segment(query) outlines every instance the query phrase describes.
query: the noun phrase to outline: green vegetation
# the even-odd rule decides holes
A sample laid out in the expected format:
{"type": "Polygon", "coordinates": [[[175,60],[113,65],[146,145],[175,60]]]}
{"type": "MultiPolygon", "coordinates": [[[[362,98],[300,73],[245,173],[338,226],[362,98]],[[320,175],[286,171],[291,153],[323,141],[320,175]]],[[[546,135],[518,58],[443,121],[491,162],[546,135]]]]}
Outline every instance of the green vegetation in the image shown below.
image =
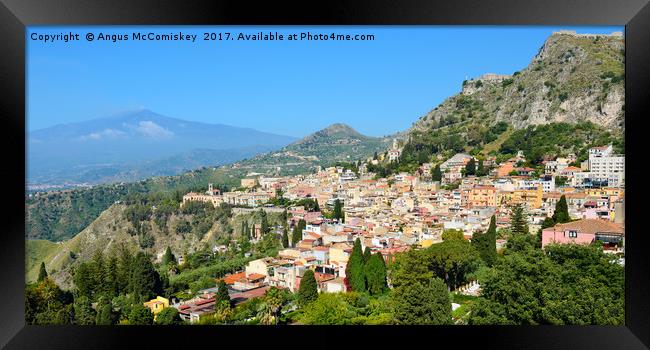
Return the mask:
{"type": "Polygon", "coordinates": [[[451,229],[448,229],[444,230],[441,236],[442,241],[455,240],[464,240],[464,234],[462,230],[451,229]]]}
{"type": "Polygon", "coordinates": [[[559,325],[569,324],[578,325],[622,325],[624,321],[624,278],[623,267],[613,261],[616,258],[606,254],[597,246],[571,245],[546,246],[546,254],[530,242],[518,250],[507,249],[505,255],[496,262],[494,268],[487,270],[481,278],[482,296],[472,308],[469,324],[505,324],[528,325],[546,324],[559,325]]]}
{"type": "Polygon", "coordinates": [[[556,204],[555,210],[553,215],[552,218],[554,223],[565,223],[571,221],[570,216],[568,212],[568,205],[566,199],[566,198],[563,194],[560,199],[556,204]]]}
{"type": "Polygon", "coordinates": [[[354,292],[346,293],[321,293],[315,301],[303,308],[301,314],[297,317],[303,324],[318,325],[369,325],[392,324],[392,308],[390,298],[386,296],[374,297],[370,297],[365,294],[354,292]]]}
{"type": "Polygon", "coordinates": [[[396,324],[432,324],[443,325],[450,324],[452,320],[451,313],[451,305],[447,288],[442,280],[436,277],[427,265],[427,257],[419,251],[411,251],[398,257],[399,265],[393,273],[392,282],[394,288],[391,295],[394,311],[393,317],[396,324]]]}
{"type": "Polygon", "coordinates": [[[487,231],[483,233],[478,232],[473,235],[471,243],[476,249],[479,253],[482,259],[487,266],[492,266],[496,259],[496,220],[494,214],[491,218],[489,227],[487,231]]]}
{"type": "Polygon", "coordinates": [[[180,318],[179,313],[177,309],[173,307],[167,307],[158,313],[156,317],[155,324],[162,325],[179,325],[183,323],[182,319],[180,318]]]}
{"type": "Polygon", "coordinates": [[[345,214],[343,211],[343,204],[341,200],[337,198],[335,201],[334,206],[333,213],[334,215],[334,219],[338,220],[341,222],[345,222],[345,214]]]}
{"type": "Polygon", "coordinates": [[[617,152],[623,153],[624,142],[622,133],[615,133],[607,130],[590,122],[582,122],[577,124],[563,123],[552,123],[544,125],[532,126],[513,132],[508,139],[504,141],[500,148],[499,153],[513,157],[519,150],[523,151],[528,163],[534,165],[540,164],[545,156],[556,156],[565,155],[571,152],[575,153],[579,161],[587,160],[588,156],[588,149],[597,146],[613,144],[617,152]]]}
{"type": "Polygon", "coordinates": [[[72,304],[73,298],[71,293],[62,291],[50,278],[46,278],[37,283],[27,285],[25,289],[25,319],[27,324],[50,325],[50,324],[59,325],[71,324],[74,322],[73,317],[74,308],[72,304]]]}
{"type": "Polygon", "coordinates": [[[370,256],[365,263],[364,268],[364,272],[366,279],[368,293],[372,295],[381,295],[388,289],[387,282],[387,274],[386,267],[383,256],[380,252],[378,252],[370,256]]]}
{"type": "Polygon", "coordinates": [[[298,302],[302,307],[317,299],[318,297],[317,284],[312,270],[307,270],[304,274],[302,278],[300,283],[300,287],[298,293],[298,302]]]}
{"type": "Polygon", "coordinates": [[[230,305],[232,302],[229,295],[227,286],[223,279],[221,279],[217,284],[217,292],[216,299],[220,302],[225,301],[230,305]]]}
{"type": "Polygon", "coordinates": [[[360,239],[358,237],[354,243],[352,252],[349,258],[347,263],[345,272],[347,284],[351,290],[359,292],[366,292],[366,279],[364,271],[364,260],[361,245],[360,239]]]}
{"type": "Polygon", "coordinates": [[[37,280],[37,282],[41,282],[42,281],[46,278],[48,277],[48,275],[46,271],[44,262],[42,262],[40,266],[39,273],[37,280]]]}
{"type": "Polygon", "coordinates": [[[511,225],[510,232],[514,234],[519,234],[521,235],[530,233],[528,228],[526,215],[524,211],[524,207],[520,204],[518,204],[511,208],[511,215],[510,219],[511,221],[511,225]]]}

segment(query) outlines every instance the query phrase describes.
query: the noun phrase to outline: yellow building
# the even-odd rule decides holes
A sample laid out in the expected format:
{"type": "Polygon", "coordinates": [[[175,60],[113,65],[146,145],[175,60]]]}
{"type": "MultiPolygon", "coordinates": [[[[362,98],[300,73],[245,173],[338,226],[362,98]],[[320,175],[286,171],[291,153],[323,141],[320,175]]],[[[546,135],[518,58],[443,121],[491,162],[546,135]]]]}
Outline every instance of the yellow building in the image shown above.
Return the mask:
{"type": "Polygon", "coordinates": [[[347,263],[350,254],[352,249],[348,244],[344,243],[337,243],[331,245],[329,251],[329,255],[330,261],[336,261],[342,263],[347,263]]]}
{"type": "Polygon", "coordinates": [[[495,207],[497,204],[497,192],[495,186],[476,186],[472,188],[461,192],[461,205],[464,205],[470,208],[475,207],[495,207]]]}
{"type": "Polygon", "coordinates": [[[242,178],[241,181],[241,187],[250,188],[255,187],[258,183],[258,182],[257,178],[242,178]]]}
{"type": "Polygon", "coordinates": [[[585,191],[586,195],[591,196],[600,196],[602,197],[607,196],[611,197],[612,196],[620,196],[624,193],[624,189],[609,187],[605,187],[607,188],[602,188],[586,189],[585,191]]]}
{"type": "Polygon", "coordinates": [[[528,190],[502,191],[497,194],[497,202],[503,205],[512,205],[521,204],[526,206],[530,209],[539,209],[542,205],[542,201],[543,191],[541,186],[536,188],[538,189],[528,190]]]}
{"type": "Polygon", "coordinates": [[[169,300],[163,297],[159,296],[156,297],[156,298],[144,303],[144,306],[150,309],[154,315],[154,321],[156,318],[157,314],[163,310],[164,308],[169,307],[169,300]]]}
{"type": "Polygon", "coordinates": [[[420,240],[419,244],[421,248],[427,248],[436,243],[439,243],[443,241],[439,240],[435,241],[432,239],[426,239],[421,241],[420,240]]]}
{"type": "Polygon", "coordinates": [[[215,208],[219,206],[223,201],[222,195],[211,195],[191,192],[184,195],[182,205],[184,205],[188,202],[193,201],[198,201],[207,203],[211,203],[215,208]]]}

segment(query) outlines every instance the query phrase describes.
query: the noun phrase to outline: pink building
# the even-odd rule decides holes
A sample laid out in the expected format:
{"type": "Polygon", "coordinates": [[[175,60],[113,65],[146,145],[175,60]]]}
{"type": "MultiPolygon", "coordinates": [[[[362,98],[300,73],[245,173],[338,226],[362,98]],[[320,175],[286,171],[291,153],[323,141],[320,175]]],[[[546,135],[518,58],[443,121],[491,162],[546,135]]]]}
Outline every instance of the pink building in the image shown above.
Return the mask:
{"type": "Polygon", "coordinates": [[[600,219],[582,219],[575,221],[557,225],[547,228],[542,231],[542,247],[554,243],[566,244],[566,243],[589,244],[597,240],[602,241],[605,245],[605,249],[615,245],[623,245],[624,229],[623,225],[600,219]]]}

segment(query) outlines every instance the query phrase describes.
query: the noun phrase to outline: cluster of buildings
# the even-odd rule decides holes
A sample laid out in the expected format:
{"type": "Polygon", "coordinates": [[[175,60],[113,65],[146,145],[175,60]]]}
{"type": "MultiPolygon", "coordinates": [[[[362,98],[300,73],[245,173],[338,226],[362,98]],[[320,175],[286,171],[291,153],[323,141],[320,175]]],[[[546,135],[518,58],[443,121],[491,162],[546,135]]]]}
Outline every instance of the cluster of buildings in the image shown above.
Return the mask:
{"type": "MultiPolygon", "coordinates": [[[[622,251],[624,237],[624,156],[614,155],[611,146],[591,148],[588,160],[579,167],[571,166],[577,161],[574,155],[546,160],[542,171],[518,166],[525,159],[522,153],[498,165],[493,157],[483,161],[482,167],[490,170],[487,176],[466,176],[464,169],[473,157],[460,152],[439,165],[444,177],[441,182],[416,174],[400,173],[387,178],[377,179],[361,165],[358,174],[340,167],[321,168],[314,174],[285,177],[258,177],[242,180],[243,191],[220,193],[210,185],[205,194],[188,193],[182,201],[198,200],[217,204],[224,202],[236,205],[262,206],[281,191],[284,198],[295,200],[306,198],[317,200],[320,208],[332,208],[336,199],[344,203],[345,223],[325,218],[321,212],[308,212],[302,207],[288,207],[288,226],[293,227],[303,218],[307,224],[298,243],[279,252],[278,256],[251,261],[242,272],[224,277],[232,297],[245,299],[263,292],[272,286],[297,291],[302,277],[308,269],[315,271],[319,292],[345,292],[345,268],[355,240],[359,237],[363,250],[367,247],[374,253],[379,252],[389,262],[396,253],[417,247],[426,247],[442,241],[441,236],[445,229],[461,230],[469,241],[475,232],[487,230],[491,216],[496,215],[497,229],[510,227],[511,205],[521,204],[528,215],[530,232],[536,233],[544,219],[553,215],[557,203],[564,195],[572,221],[542,230],[542,244],[575,242],[586,243],[601,240],[607,250],[622,251]],[[454,182],[459,185],[454,189],[443,189],[441,185],[454,182]]],[[[181,310],[190,320],[213,301],[209,296],[181,310]]],[[[433,164],[422,164],[419,174],[429,174],[433,164]]],[[[506,242],[499,240],[496,245],[501,246],[506,242]]]]}
{"type": "MultiPolygon", "coordinates": [[[[411,245],[427,245],[439,241],[444,229],[461,229],[469,240],[474,232],[486,230],[491,215],[496,215],[498,227],[508,227],[511,205],[523,204],[528,215],[531,231],[536,232],[543,220],[553,215],[557,203],[563,195],[566,199],[570,216],[574,219],[595,219],[624,224],[624,156],[614,154],[610,145],[589,149],[589,159],[582,163],[580,168],[570,165],[576,163],[576,155],[545,160],[540,170],[518,166],[526,159],[522,152],[498,165],[493,157],[483,161],[482,168],[490,169],[487,176],[466,176],[464,169],[473,158],[478,165],[479,160],[467,154],[459,153],[441,163],[440,167],[443,177],[441,181],[431,181],[429,173],[434,164],[424,163],[417,174],[399,173],[387,178],[377,179],[362,166],[357,174],[341,167],[322,168],[313,174],[284,177],[270,177],[258,176],[242,180],[242,187],[248,190],[220,193],[210,185],[204,194],[190,193],[184,196],[183,201],[200,200],[216,204],[224,202],[236,205],[242,201],[253,207],[263,205],[280,192],[285,199],[296,200],[308,198],[318,201],[320,208],[332,208],[336,199],[344,203],[345,224],[328,221],[319,213],[309,213],[299,208],[290,208],[290,226],[304,216],[310,224],[303,234],[346,236],[333,242],[350,244],[357,237],[377,242],[390,242],[383,246],[367,245],[378,249],[400,244],[411,245]],[[450,182],[457,184],[457,188],[447,189],[440,186],[450,182]]],[[[314,237],[310,247],[303,243],[303,248],[330,247],[330,239],[321,237],[321,241],[314,237]]],[[[335,267],[338,260],[322,262],[335,267]]],[[[305,257],[307,253],[301,251],[300,256],[305,257]]],[[[315,256],[322,253],[308,253],[315,256]]]]}

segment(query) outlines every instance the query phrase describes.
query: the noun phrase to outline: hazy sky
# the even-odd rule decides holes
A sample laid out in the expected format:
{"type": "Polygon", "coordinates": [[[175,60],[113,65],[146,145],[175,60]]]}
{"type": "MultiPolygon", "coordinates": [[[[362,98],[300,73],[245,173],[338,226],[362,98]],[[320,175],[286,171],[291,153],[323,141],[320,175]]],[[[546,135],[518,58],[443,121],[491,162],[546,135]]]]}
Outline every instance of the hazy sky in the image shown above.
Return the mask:
{"type": "Polygon", "coordinates": [[[123,111],[145,108],[166,116],[197,121],[255,128],[259,130],[300,137],[336,122],[345,122],[366,135],[380,136],[403,130],[446,98],[460,91],[462,80],[486,73],[510,74],[526,67],[551,32],[563,29],[575,30],[579,33],[607,33],[623,31],[622,27],[512,27],[480,26],[452,27],[443,26],[359,27],[149,27],[116,26],[104,27],[35,27],[28,28],[27,41],[28,130],[108,116],[123,111]],[[202,41],[202,32],[255,33],[260,32],[299,33],[309,31],[313,33],[374,34],[375,41],[202,41]],[[128,41],[115,43],[85,40],[85,33],[125,34],[133,31],[144,32],[197,34],[197,42],[128,41]],[[31,33],[55,34],[69,32],[80,33],[80,41],[54,43],[30,40],[31,33]]]}

